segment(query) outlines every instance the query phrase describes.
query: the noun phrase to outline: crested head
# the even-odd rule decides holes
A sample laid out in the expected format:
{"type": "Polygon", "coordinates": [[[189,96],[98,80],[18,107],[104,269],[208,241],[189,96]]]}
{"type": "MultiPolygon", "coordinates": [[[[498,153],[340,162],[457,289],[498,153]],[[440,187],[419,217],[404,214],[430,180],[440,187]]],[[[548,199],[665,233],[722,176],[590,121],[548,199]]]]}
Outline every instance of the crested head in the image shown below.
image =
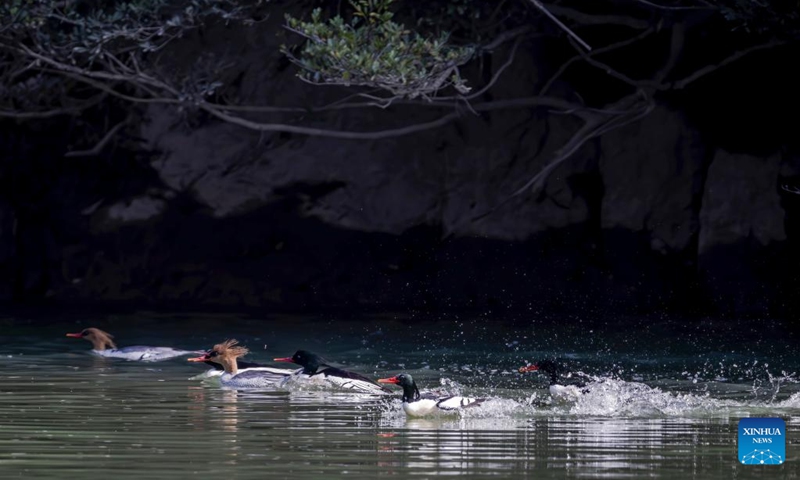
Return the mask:
{"type": "Polygon", "coordinates": [[[94,327],[89,327],[78,333],[68,333],[66,336],[77,338],[82,338],[92,343],[94,350],[104,350],[108,348],[116,348],[116,345],[111,334],[94,327]]]}
{"type": "Polygon", "coordinates": [[[245,355],[250,351],[245,347],[239,346],[237,340],[233,339],[229,339],[216,345],[202,356],[194,358],[189,358],[188,361],[193,362],[213,362],[222,365],[224,372],[235,375],[238,371],[238,365],[237,358],[245,355]]]}
{"type": "Polygon", "coordinates": [[[232,358],[239,358],[249,353],[249,350],[245,347],[238,345],[238,341],[234,339],[229,339],[219,344],[215,345],[211,351],[211,356],[220,356],[232,358]]]}

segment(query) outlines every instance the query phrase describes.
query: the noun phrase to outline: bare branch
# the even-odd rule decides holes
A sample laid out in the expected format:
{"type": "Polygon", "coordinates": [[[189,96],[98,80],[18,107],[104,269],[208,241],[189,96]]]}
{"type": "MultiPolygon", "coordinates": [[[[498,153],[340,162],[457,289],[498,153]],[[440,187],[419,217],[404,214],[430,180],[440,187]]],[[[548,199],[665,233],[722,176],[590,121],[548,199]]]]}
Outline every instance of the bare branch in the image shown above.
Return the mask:
{"type": "Polygon", "coordinates": [[[589,140],[600,136],[610,131],[639,120],[649,114],[654,109],[654,104],[650,98],[645,95],[644,91],[640,90],[622,99],[603,111],[617,111],[623,113],[610,117],[597,115],[589,118],[555,154],[553,158],[535,175],[513,193],[485,212],[471,218],[469,222],[476,222],[492,214],[516,197],[531,189],[539,188],[556,168],[568,159],[589,140]],[[642,106],[642,97],[645,101],[642,106]]]}
{"type": "MultiPolygon", "coordinates": [[[[636,108],[630,107],[626,114],[615,116],[610,119],[598,116],[589,121],[574,134],[568,142],[559,149],[554,158],[538,173],[511,195],[513,197],[523,193],[530,188],[534,188],[546,179],[555,168],[566,160],[589,140],[600,136],[610,131],[638,120],[650,113],[654,107],[652,101],[648,101],[643,108],[636,108]]],[[[624,108],[626,104],[630,104],[635,97],[640,97],[644,94],[640,91],[633,95],[629,96],[615,103],[614,109],[624,108]]]]}
{"type": "Polygon", "coordinates": [[[753,52],[776,47],[784,44],[786,42],[778,41],[772,41],[764,44],[753,46],[735,53],[725,59],[716,65],[709,65],[696,71],[692,74],[681,80],[673,83],[673,88],[678,89],[682,89],[691,83],[708,74],[733,62],[753,52]]]}
{"type": "MultiPolygon", "coordinates": [[[[396,137],[441,127],[455,120],[461,116],[461,112],[456,111],[443,116],[435,120],[393,129],[370,132],[366,132],[331,130],[293,125],[257,122],[231,115],[210,103],[200,102],[197,107],[222,120],[256,131],[263,131],[284,132],[343,139],[358,140],[375,140],[396,137]]],[[[546,97],[529,97],[517,99],[488,102],[472,106],[473,111],[489,111],[514,108],[537,107],[559,108],[570,113],[578,115],[585,111],[585,107],[567,102],[558,98],[546,97]]]]}
{"type": "Polygon", "coordinates": [[[0,109],[0,117],[17,119],[22,120],[39,119],[50,118],[63,115],[78,115],[85,110],[100,103],[106,96],[104,93],[95,96],[88,100],[77,105],[51,109],[49,110],[26,112],[10,110],[0,109]]]}
{"type": "Polygon", "coordinates": [[[433,100],[440,102],[441,101],[464,100],[471,100],[479,97],[492,88],[502,74],[514,61],[520,41],[518,39],[514,44],[510,53],[505,63],[499,67],[488,83],[481,89],[467,96],[438,97],[433,100]]]}
{"type": "Polygon", "coordinates": [[[80,113],[83,110],[79,108],[60,108],[45,111],[25,112],[13,111],[0,109],[0,117],[7,118],[11,118],[23,120],[50,118],[63,115],[75,115],[80,113]]]}
{"type": "Polygon", "coordinates": [[[685,38],[685,32],[684,27],[681,23],[673,25],[670,46],[670,53],[668,58],[664,65],[656,74],[653,78],[653,81],[659,84],[663,83],[666,78],[674,68],[683,49],[685,38]]]}
{"type": "Polygon", "coordinates": [[[519,36],[530,31],[532,27],[526,26],[519,27],[509,30],[505,31],[499,35],[491,42],[486,45],[479,48],[479,51],[491,51],[493,50],[503,43],[519,36]]]}
{"type": "Polygon", "coordinates": [[[178,96],[179,92],[166,83],[144,74],[139,74],[134,77],[129,75],[117,74],[100,71],[93,71],[63,63],[41,54],[34,52],[25,45],[21,45],[17,51],[36,59],[60,71],[72,73],[85,77],[104,80],[113,80],[131,83],[135,85],[145,84],[157,88],[162,89],[174,95],[178,96]]]}
{"type": "Polygon", "coordinates": [[[104,136],[93,148],[86,150],[81,150],[71,151],[64,154],[64,157],[76,157],[95,156],[101,153],[101,152],[114,136],[126,125],[130,118],[129,117],[120,122],[108,131],[104,136]]]}
{"type": "Polygon", "coordinates": [[[646,80],[635,80],[620,72],[608,65],[593,58],[581,50],[576,48],[576,49],[582,57],[584,61],[593,66],[604,71],[605,73],[626,83],[636,88],[644,88],[648,87],[660,90],[664,90],[668,88],[668,86],[654,81],[646,80]]]}
{"type": "MultiPolygon", "coordinates": [[[[601,48],[600,48],[591,52],[588,56],[593,56],[619,49],[639,41],[655,32],[655,29],[651,28],[633,37],[601,48]]],[[[539,95],[544,95],[546,92],[559,77],[565,72],[568,67],[577,61],[583,59],[583,55],[579,54],[571,58],[561,66],[542,88],[539,95]]]]}
{"type": "MultiPolygon", "coordinates": [[[[147,98],[130,96],[117,91],[112,86],[86,77],[81,74],[61,72],[56,70],[44,70],[52,73],[56,73],[61,75],[87,84],[118,98],[135,103],[171,104],[180,104],[185,103],[178,99],[163,97],[147,98]]],[[[130,77],[127,82],[131,83],[135,83],[130,77]]]]}
{"type": "Polygon", "coordinates": [[[567,26],[545,8],[543,4],[538,0],[529,0],[532,4],[549,18],[555,23],[570,36],[573,38],[587,50],[591,52],[592,48],[567,26]]]}
{"type": "Polygon", "coordinates": [[[547,7],[553,14],[562,16],[578,22],[583,25],[617,25],[626,26],[638,30],[645,29],[650,26],[650,22],[632,17],[617,15],[599,15],[589,14],[570,8],[552,4],[548,4],[547,7]]]}
{"type": "Polygon", "coordinates": [[[657,9],[664,10],[713,10],[719,8],[708,4],[704,6],[666,6],[654,3],[647,0],[634,0],[637,2],[657,9]]]}
{"type": "Polygon", "coordinates": [[[799,187],[795,185],[785,184],[781,184],[780,187],[783,190],[789,193],[797,195],[800,195],[800,187],[799,187]]]}

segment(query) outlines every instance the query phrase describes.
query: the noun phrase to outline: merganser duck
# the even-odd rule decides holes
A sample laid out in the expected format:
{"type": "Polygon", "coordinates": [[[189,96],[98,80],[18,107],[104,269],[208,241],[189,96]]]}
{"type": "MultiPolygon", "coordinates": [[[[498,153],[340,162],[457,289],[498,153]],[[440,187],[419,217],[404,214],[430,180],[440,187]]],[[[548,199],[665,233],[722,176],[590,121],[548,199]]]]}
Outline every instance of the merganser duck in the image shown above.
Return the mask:
{"type": "MultiPolygon", "coordinates": [[[[549,391],[552,397],[565,400],[574,400],[580,397],[581,395],[590,392],[585,388],[585,384],[580,382],[568,385],[560,383],[563,371],[563,366],[556,361],[547,359],[540,361],[534,364],[520,367],[518,371],[524,373],[534,371],[542,371],[549,375],[549,391]]],[[[571,377],[571,374],[566,375],[571,377]]]]}
{"type": "Polygon", "coordinates": [[[180,356],[199,353],[198,351],[191,351],[175,349],[168,347],[134,346],[118,348],[113,340],[113,336],[106,332],[94,327],[90,327],[85,329],[78,333],[67,333],[66,337],[82,338],[91,342],[93,346],[92,353],[100,356],[112,358],[120,358],[133,361],[160,361],[180,356]]]}
{"type": "Polygon", "coordinates": [[[342,389],[355,390],[360,393],[375,394],[382,394],[393,393],[389,389],[360,374],[331,366],[316,354],[305,350],[299,350],[291,357],[274,358],[274,361],[294,363],[303,367],[298,373],[291,378],[307,380],[321,385],[328,384],[342,389]]]}
{"type": "Polygon", "coordinates": [[[453,413],[465,408],[475,407],[484,402],[487,398],[477,398],[458,396],[437,396],[431,393],[420,393],[416,383],[412,376],[406,373],[401,374],[388,378],[378,379],[378,383],[387,383],[399,385],[403,388],[402,405],[405,412],[408,416],[419,417],[430,414],[441,413],[453,413]]]}
{"type": "Polygon", "coordinates": [[[290,375],[297,372],[294,370],[280,369],[269,367],[251,367],[240,371],[238,359],[250,352],[246,347],[238,346],[238,340],[230,339],[216,345],[202,356],[186,359],[191,362],[212,362],[222,365],[223,372],[220,376],[220,384],[224,386],[239,389],[273,387],[290,375]]]}
{"type": "MultiPolygon", "coordinates": [[[[207,370],[203,373],[190,378],[191,379],[204,379],[218,377],[224,374],[224,367],[220,364],[210,359],[201,362],[213,368],[207,370]]],[[[263,364],[252,362],[248,362],[237,359],[237,365],[239,373],[243,372],[243,371],[255,368],[265,368],[263,369],[273,368],[263,364]]],[[[214,350],[207,350],[204,355],[210,358],[214,350]]],[[[294,371],[288,370],[286,372],[292,372],[294,371]]]]}

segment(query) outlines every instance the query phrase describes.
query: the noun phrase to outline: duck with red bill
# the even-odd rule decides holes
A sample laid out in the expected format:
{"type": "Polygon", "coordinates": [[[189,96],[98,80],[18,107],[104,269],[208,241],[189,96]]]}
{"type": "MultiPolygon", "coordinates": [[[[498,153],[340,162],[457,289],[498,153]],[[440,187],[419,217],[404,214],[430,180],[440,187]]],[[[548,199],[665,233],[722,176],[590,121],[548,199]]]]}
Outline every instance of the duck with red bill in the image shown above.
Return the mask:
{"type": "Polygon", "coordinates": [[[386,383],[398,385],[403,388],[402,403],[403,409],[408,416],[419,417],[435,414],[439,414],[456,413],[465,408],[472,408],[480,405],[487,399],[458,396],[440,396],[427,392],[421,393],[415,381],[412,376],[406,373],[402,373],[392,377],[379,379],[378,383],[386,383]]]}
{"type": "Polygon", "coordinates": [[[550,359],[546,359],[524,366],[518,368],[519,373],[536,372],[541,372],[549,376],[549,391],[552,396],[562,400],[577,400],[581,395],[589,392],[584,382],[570,382],[570,384],[565,384],[564,379],[573,377],[572,372],[568,371],[562,362],[550,359]]]}
{"type": "Polygon", "coordinates": [[[240,361],[239,358],[245,356],[249,351],[246,347],[240,346],[234,338],[216,345],[201,356],[187,359],[188,361],[210,363],[221,366],[222,371],[219,375],[221,385],[226,387],[240,389],[256,389],[273,388],[279,385],[295,372],[294,370],[276,368],[264,366],[250,366],[258,364],[240,361]]]}
{"type": "Polygon", "coordinates": [[[177,349],[170,347],[138,346],[132,346],[120,348],[117,347],[112,335],[104,331],[94,327],[90,327],[76,333],[67,333],[66,337],[81,338],[92,343],[92,353],[99,356],[111,358],[119,358],[132,361],[145,361],[149,362],[160,361],[191,354],[203,353],[203,351],[192,351],[177,349]]]}
{"type": "Polygon", "coordinates": [[[370,394],[384,394],[391,393],[390,389],[385,388],[363,375],[332,366],[315,353],[305,350],[299,350],[291,357],[285,357],[273,358],[277,362],[285,362],[299,364],[303,369],[293,379],[325,387],[329,386],[334,388],[370,394]]]}

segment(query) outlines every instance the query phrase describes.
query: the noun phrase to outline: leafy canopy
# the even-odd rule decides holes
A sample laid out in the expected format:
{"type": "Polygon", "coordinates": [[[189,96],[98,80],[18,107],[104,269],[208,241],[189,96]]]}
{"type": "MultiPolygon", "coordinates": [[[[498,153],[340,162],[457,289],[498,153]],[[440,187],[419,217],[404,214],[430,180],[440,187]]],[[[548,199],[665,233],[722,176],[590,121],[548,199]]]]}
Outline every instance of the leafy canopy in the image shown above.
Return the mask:
{"type": "Polygon", "coordinates": [[[283,50],[290,60],[301,68],[300,78],[313,84],[336,84],[348,86],[364,86],[384,89],[396,96],[409,98],[434,96],[441,89],[452,87],[462,94],[470,90],[460,76],[458,68],[472,58],[474,51],[468,47],[455,47],[448,45],[447,33],[434,38],[427,38],[394,21],[394,13],[389,9],[394,0],[349,0],[353,11],[350,22],[338,15],[328,20],[323,20],[321,10],[315,8],[308,22],[287,15],[287,28],[307,39],[296,57],[290,48],[284,46],[283,50]]]}

